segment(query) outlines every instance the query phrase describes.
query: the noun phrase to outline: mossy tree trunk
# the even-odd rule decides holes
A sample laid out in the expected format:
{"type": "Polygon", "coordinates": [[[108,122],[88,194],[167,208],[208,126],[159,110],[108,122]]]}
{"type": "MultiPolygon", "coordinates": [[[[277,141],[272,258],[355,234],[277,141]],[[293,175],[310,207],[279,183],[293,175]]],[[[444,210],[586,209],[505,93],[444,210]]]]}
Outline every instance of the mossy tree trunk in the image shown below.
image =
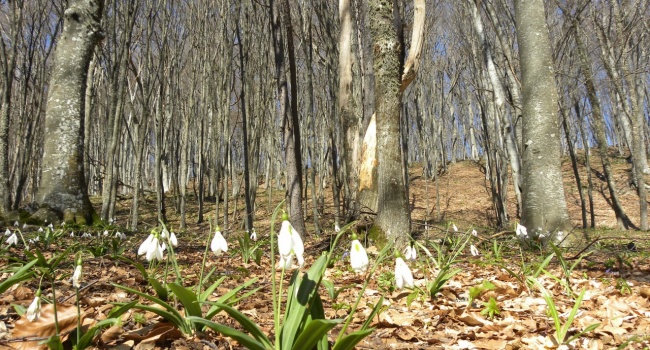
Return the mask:
{"type": "Polygon", "coordinates": [[[96,214],[88,198],[83,169],[83,132],[86,78],[94,47],[102,37],[100,22],[103,9],[103,0],[70,0],[64,14],[64,28],[55,52],[55,59],[49,89],[45,122],[45,136],[42,166],[42,180],[36,196],[36,201],[40,207],[39,211],[33,215],[33,219],[42,220],[57,221],[61,220],[83,224],[91,223],[96,214]]]}

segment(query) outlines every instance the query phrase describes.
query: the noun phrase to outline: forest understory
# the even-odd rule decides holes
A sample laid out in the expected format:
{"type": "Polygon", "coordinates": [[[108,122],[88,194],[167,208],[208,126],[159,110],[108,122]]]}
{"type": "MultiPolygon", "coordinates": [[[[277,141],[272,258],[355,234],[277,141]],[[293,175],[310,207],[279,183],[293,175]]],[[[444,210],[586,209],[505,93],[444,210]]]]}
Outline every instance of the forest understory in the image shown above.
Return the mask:
{"type": "MultiPolygon", "coordinates": [[[[514,195],[509,199],[510,229],[495,230],[489,185],[480,163],[464,161],[449,165],[436,181],[422,178],[422,167],[411,167],[409,197],[417,257],[407,262],[414,276],[414,288],[397,289],[394,280],[394,259],[384,255],[365,238],[365,232],[358,232],[370,258],[370,265],[381,259],[375,271],[357,274],[350,267],[350,237],[346,232],[334,247],[334,213],[330,190],[319,218],[323,232],[315,236],[312,217],[306,217],[305,264],[300,270],[305,273],[324,252],[331,252],[331,259],[320,289],[326,319],[346,319],[352,313],[347,334],[369,326],[375,329],[355,346],[359,349],[543,349],[547,348],[606,349],[647,349],[650,343],[650,237],[647,232],[617,230],[615,216],[608,203],[606,182],[593,170],[596,229],[582,230],[580,202],[569,160],[563,162],[565,188],[569,212],[578,232],[585,232],[585,245],[558,250],[539,246],[522,249],[515,236],[516,210],[514,195]],[[368,320],[376,304],[380,302],[377,313],[368,320]]],[[[15,267],[28,262],[38,249],[46,260],[67,254],[52,270],[41,267],[24,281],[8,286],[0,296],[0,348],[27,349],[45,348],[40,342],[55,334],[51,300],[57,299],[59,327],[63,346],[70,349],[77,335],[76,290],[71,281],[75,251],[83,257],[83,278],[78,291],[82,334],[107,318],[113,307],[134,301],[150,306],[153,299],[140,296],[133,290],[164,299],[181,315],[187,315],[182,302],[166,285],[177,280],[169,251],[160,263],[150,263],[137,256],[138,248],[156,224],[155,199],[145,196],[140,208],[142,232],[125,231],[132,201],[127,197],[118,198],[115,223],[90,228],[66,226],[40,232],[38,226],[0,227],[1,231],[20,231],[25,241],[13,246],[2,245],[0,252],[0,286],[11,279],[15,267]],[[40,286],[43,302],[40,318],[32,323],[24,315],[40,286]],[[125,241],[115,236],[117,232],[127,233],[125,241]],[[49,278],[53,279],[56,295],[54,299],[49,278]]],[[[263,185],[258,190],[255,217],[257,241],[247,240],[243,227],[243,199],[238,199],[237,212],[229,212],[231,227],[220,228],[229,246],[226,253],[217,257],[207,248],[215,229],[207,221],[196,225],[196,199],[189,198],[186,232],[175,232],[178,222],[171,195],[167,194],[168,227],[179,238],[174,253],[183,285],[191,290],[208,271],[215,269],[207,284],[222,280],[206,300],[215,301],[234,289],[242,299],[233,301],[232,306],[257,324],[266,337],[275,340],[272,278],[284,278],[285,289],[291,276],[275,270],[271,264],[271,216],[285,193],[277,188],[270,199],[263,185]]],[[[152,311],[134,307],[124,312],[119,321],[96,332],[89,348],[110,349],[241,349],[244,345],[212,330],[188,331],[152,311]]],[[[623,157],[611,157],[622,202],[633,223],[638,221],[638,197],[629,180],[629,166],[623,157]]],[[[211,318],[214,322],[243,331],[243,327],[223,310],[211,318]]],[[[343,320],[328,333],[329,342],[334,344],[344,326],[343,320]]],[[[206,217],[213,219],[214,203],[205,206],[206,217]]],[[[102,198],[93,198],[93,203],[99,210],[102,198]]],[[[280,226],[279,216],[275,223],[275,232],[280,226]]],[[[236,199],[229,198],[231,211],[236,199]]],[[[201,304],[204,313],[211,305],[201,304]]]]}

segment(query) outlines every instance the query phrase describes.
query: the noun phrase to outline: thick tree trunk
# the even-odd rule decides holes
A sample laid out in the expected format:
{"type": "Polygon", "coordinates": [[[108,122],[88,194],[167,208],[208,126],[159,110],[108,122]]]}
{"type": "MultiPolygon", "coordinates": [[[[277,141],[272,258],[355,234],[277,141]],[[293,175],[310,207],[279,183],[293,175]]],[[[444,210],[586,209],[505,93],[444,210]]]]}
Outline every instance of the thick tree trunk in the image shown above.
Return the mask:
{"type": "Polygon", "coordinates": [[[41,208],[33,217],[40,220],[75,222],[79,224],[91,223],[96,214],[87,195],[83,167],[83,132],[85,93],[88,70],[94,47],[101,38],[100,22],[103,11],[103,1],[79,0],[70,0],[69,5],[64,14],[64,28],[55,53],[55,61],[53,69],[47,105],[45,125],[45,139],[42,166],[42,181],[35,200],[41,208]]]}
{"type": "Polygon", "coordinates": [[[373,41],[375,84],[375,107],[377,122],[377,135],[378,211],[373,234],[371,236],[377,244],[382,245],[388,241],[395,242],[398,249],[407,244],[410,236],[410,214],[402,169],[403,164],[402,160],[400,137],[401,82],[400,71],[400,47],[397,33],[393,25],[393,1],[375,0],[369,2],[370,28],[373,41]]]}
{"type": "Polygon", "coordinates": [[[520,55],[523,93],[523,164],[522,223],[533,237],[542,234],[547,235],[561,230],[566,231],[572,228],[566,205],[560,159],[560,131],[557,119],[557,90],[555,84],[551,48],[543,0],[515,0],[516,30],[520,55]]]}

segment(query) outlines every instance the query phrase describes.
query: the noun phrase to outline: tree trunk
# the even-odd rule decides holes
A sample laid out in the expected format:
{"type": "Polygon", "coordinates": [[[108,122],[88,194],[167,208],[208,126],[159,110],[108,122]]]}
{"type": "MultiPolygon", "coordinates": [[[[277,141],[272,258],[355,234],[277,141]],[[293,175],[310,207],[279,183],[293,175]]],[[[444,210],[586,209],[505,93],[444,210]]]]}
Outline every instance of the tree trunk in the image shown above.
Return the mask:
{"type": "Polygon", "coordinates": [[[401,88],[400,65],[400,48],[398,36],[393,24],[393,17],[394,1],[373,0],[369,2],[370,30],[373,41],[375,84],[375,109],[377,121],[377,135],[378,211],[373,234],[370,236],[375,240],[375,244],[383,245],[389,242],[394,242],[398,250],[407,244],[410,236],[410,215],[402,169],[403,164],[401,156],[400,130],[401,88]]]}
{"type": "Polygon", "coordinates": [[[74,222],[81,224],[90,224],[96,214],[87,195],[83,167],[83,132],[85,93],[88,70],[94,47],[101,38],[100,22],[103,11],[103,1],[71,0],[64,14],[64,28],[55,53],[55,58],[47,104],[45,124],[45,139],[42,164],[42,181],[38,191],[36,201],[41,208],[32,216],[40,220],[74,222]]]}
{"type": "Polygon", "coordinates": [[[520,56],[523,93],[523,164],[522,223],[533,237],[543,234],[547,236],[557,231],[569,231],[572,227],[566,205],[561,168],[560,151],[560,131],[557,120],[557,90],[555,84],[551,48],[543,0],[515,0],[515,22],[520,56]]]}

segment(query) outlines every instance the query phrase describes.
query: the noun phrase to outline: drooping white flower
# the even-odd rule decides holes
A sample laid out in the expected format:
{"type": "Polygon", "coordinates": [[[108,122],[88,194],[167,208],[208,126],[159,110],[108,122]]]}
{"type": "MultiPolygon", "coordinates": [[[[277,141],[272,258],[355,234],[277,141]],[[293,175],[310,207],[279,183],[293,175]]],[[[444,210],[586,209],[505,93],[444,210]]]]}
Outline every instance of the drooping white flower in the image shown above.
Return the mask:
{"type": "Polygon", "coordinates": [[[414,248],[416,247],[408,246],[405,248],[404,255],[405,259],[408,260],[416,260],[417,258],[417,250],[414,248]]]}
{"type": "Polygon", "coordinates": [[[39,227],[38,232],[41,233],[43,232],[43,228],[41,227],[39,227]]]}
{"type": "Polygon", "coordinates": [[[458,229],[456,225],[454,224],[452,224],[452,229],[453,227],[454,232],[458,232],[458,229]]]}
{"type": "Polygon", "coordinates": [[[218,227],[217,226],[217,230],[213,239],[212,240],[211,245],[211,249],[213,253],[217,256],[219,256],[223,254],[221,253],[227,252],[228,248],[227,242],[221,233],[218,227]]]}
{"type": "Polygon", "coordinates": [[[121,240],[125,240],[127,238],[125,234],[119,231],[116,231],[115,236],[117,238],[121,240]]]}
{"type": "Polygon", "coordinates": [[[167,246],[166,242],[162,241],[160,241],[160,246],[163,253],[166,251],[167,247],[167,246]]]}
{"type": "Polygon", "coordinates": [[[53,226],[54,227],[52,223],[51,223],[47,226],[51,229],[49,230],[53,230],[53,226]]]}
{"type": "Polygon", "coordinates": [[[7,228],[4,234],[5,236],[9,236],[13,233],[7,228]]]}
{"type": "Polygon", "coordinates": [[[356,234],[352,235],[353,240],[351,244],[350,253],[350,263],[352,268],[355,272],[360,273],[365,272],[369,264],[368,256],[366,250],[357,238],[356,234]]]}
{"type": "Polygon", "coordinates": [[[283,216],[282,226],[278,234],[278,249],[279,253],[286,263],[295,253],[300,268],[304,265],[304,244],[299,234],[292,226],[288,220],[286,212],[283,216]]]}
{"type": "Polygon", "coordinates": [[[171,244],[173,247],[177,247],[178,245],[178,241],[176,236],[174,232],[171,232],[169,239],[171,244]]]}
{"type": "Polygon", "coordinates": [[[148,249],[149,246],[154,237],[153,233],[152,235],[151,233],[140,246],[138,250],[138,255],[143,255],[147,253],[148,249]]]}
{"type": "Polygon", "coordinates": [[[162,260],[163,258],[163,251],[162,247],[159,243],[158,237],[154,236],[153,237],[147,247],[147,249],[145,257],[147,261],[158,260],[162,260]]]}
{"type": "Polygon", "coordinates": [[[168,232],[166,228],[163,228],[163,229],[160,235],[160,238],[164,239],[167,238],[168,232]]]}
{"type": "Polygon", "coordinates": [[[561,241],[564,237],[564,232],[562,231],[558,231],[556,235],[556,239],[557,241],[561,241]]]}
{"type": "Polygon", "coordinates": [[[256,242],[257,240],[257,235],[255,229],[252,229],[252,230],[250,234],[250,238],[249,236],[250,240],[251,240],[256,242]]]}
{"type": "Polygon", "coordinates": [[[75,236],[74,232],[70,232],[70,237],[75,237],[75,236]]]}
{"type": "Polygon", "coordinates": [[[108,236],[109,234],[108,230],[105,230],[103,233],[104,236],[108,236]]]}
{"type": "Polygon", "coordinates": [[[39,242],[40,240],[40,236],[36,236],[34,239],[34,242],[39,242]]]}
{"type": "Polygon", "coordinates": [[[474,229],[473,229],[471,233],[473,236],[477,237],[478,235],[477,231],[474,229]]]}
{"type": "Polygon", "coordinates": [[[474,256],[478,256],[480,254],[477,248],[473,245],[470,246],[470,251],[473,257],[474,256]]]}
{"type": "Polygon", "coordinates": [[[289,255],[287,259],[285,259],[281,254],[278,262],[277,269],[290,269],[292,265],[293,261],[293,255],[289,255]]]}
{"type": "Polygon", "coordinates": [[[26,315],[27,319],[31,322],[37,321],[40,317],[41,311],[41,300],[40,296],[41,294],[40,290],[38,290],[34,299],[28,308],[25,315],[26,315]]]}
{"type": "Polygon", "coordinates": [[[395,262],[395,272],[394,270],[396,287],[399,289],[408,288],[413,288],[414,284],[412,272],[406,263],[402,258],[398,256],[395,262]]]}
{"type": "Polygon", "coordinates": [[[340,232],[341,230],[338,224],[337,225],[336,223],[334,228],[336,233],[340,232]]]}
{"type": "Polygon", "coordinates": [[[17,221],[15,221],[13,225],[13,226],[18,227],[19,227],[19,222],[17,221]]]}
{"type": "Polygon", "coordinates": [[[27,225],[25,222],[22,227],[24,229],[28,228],[27,227],[27,225]]]}
{"type": "Polygon", "coordinates": [[[528,236],[526,227],[518,223],[517,224],[516,229],[516,233],[517,237],[527,238],[527,236],[528,236]]]}
{"type": "Polygon", "coordinates": [[[77,264],[79,265],[76,265],[72,278],[72,283],[74,288],[80,288],[81,286],[82,272],[82,268],[81,264],[77,264]]]}
{"type": "Polygon", "coordinates": [[[9,246],[13,245],[17,246],[18,242],[18,239],[16,234],[14,232],[6,241],[6,242],[9,246]]]}

